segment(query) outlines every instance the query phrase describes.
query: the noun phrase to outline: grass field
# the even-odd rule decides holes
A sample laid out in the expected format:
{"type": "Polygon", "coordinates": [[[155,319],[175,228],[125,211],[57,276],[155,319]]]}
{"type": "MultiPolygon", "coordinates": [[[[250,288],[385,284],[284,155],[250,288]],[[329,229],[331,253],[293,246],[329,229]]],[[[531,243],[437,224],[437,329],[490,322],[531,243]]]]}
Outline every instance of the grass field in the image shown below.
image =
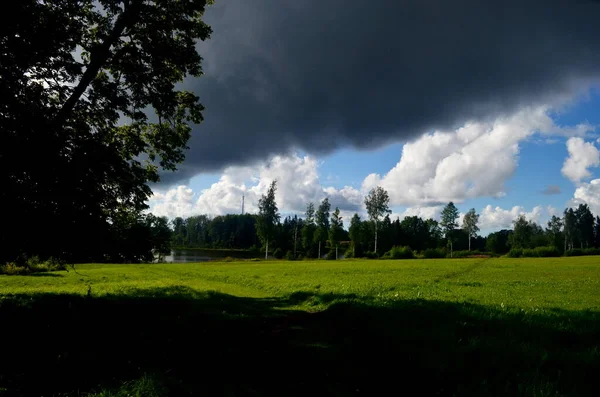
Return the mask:
{"type": "Polygon", "coordinates": [[[95,390],[116,388],[125,381],[150,379],[158,395],[272,396],[417,394],[422,395],[596,395],[600,365],[600,257],[573,258],[487,259],[377,261],[257,262],[133,265],[77,265],[74,270],[19,276],[0,276],[0,396],[82,395],[95,390]]]}

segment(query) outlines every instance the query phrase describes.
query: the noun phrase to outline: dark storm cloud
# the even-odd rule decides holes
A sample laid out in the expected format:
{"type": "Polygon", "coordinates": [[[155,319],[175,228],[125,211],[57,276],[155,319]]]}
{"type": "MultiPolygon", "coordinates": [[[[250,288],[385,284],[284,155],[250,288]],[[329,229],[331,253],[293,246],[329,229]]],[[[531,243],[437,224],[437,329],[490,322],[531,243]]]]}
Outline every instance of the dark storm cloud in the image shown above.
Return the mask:
{"type": "Polygon", "coordinates": [[[542,192],[542,194],[547,195],[553,195],[560,194],[561,192],[560,186],[556,185],[548,185],[542,192]]]}
{"type": "Polygon", "coordinates": [[[491,1],[471,0],[396,0],[217,0],[204,19],[213,27],[212,39],[197,46],[204,58],[205,75],[198,80],[188,81],[185,87],[196,91],[205,106],[205,122],[194,129],[186,162],[177,173],[165,176],[164,181],[184,180],[200,172],[215,171],[225,166],[253,162],[294,147],[319,154],[350,146],[362,149],[374,148],[393,141],[404,141],[433,128],[452,128],[468,120],[495,117],[526,105],[548,103],[576,92],[600,75],[600,6],[592,1],[526,0],[491,1]]]}

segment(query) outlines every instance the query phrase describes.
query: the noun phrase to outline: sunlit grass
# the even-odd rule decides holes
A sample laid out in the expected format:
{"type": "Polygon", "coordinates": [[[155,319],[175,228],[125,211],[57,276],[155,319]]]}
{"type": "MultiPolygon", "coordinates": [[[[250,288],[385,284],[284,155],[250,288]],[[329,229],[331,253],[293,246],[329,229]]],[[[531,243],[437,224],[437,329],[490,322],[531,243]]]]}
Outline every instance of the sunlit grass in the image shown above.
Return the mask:
{"type": "MultiPolygon", "coordinates": [[[[123,265],[91,264],[78,265],[68,271],[53,272],[51,276],[0,276],[0,294],[61,293],[100,296],[125,293],[129,290],[181,286],[200,291],[214,291],[242,297],[284,297],[300,291],[324,294],[353,294],[361,298],[368,297],[380,302],[413,299],[437,300],[451,302],[465,302],[529,310],[540,310],[554,308],[573,310],[600,310],[600,260],[596,257],[577,257],[573,258],[473,259],[407,260],[389,261],[356,261],[248,262],[180,264],[123,265]]],[[[319,310],[321,306],[309,306],[305,304],[304,309],[319,310]]]]}

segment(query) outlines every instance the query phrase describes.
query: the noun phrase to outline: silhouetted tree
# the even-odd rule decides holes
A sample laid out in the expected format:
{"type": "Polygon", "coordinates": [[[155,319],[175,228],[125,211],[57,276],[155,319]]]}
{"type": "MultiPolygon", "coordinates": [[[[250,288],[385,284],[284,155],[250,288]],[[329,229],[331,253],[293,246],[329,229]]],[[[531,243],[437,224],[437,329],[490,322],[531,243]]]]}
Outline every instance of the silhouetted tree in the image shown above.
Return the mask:
{"type": "Polygon", "coordinates": [[[600,248],[600,216],[596,216],[594,228],[594,245],[596,248],[600,248]]]}
{"type": "Polygon", "coordinates": [[[580,204],[575,211],[577,233],[577,237],[581,248],[588,247],[593,244],[594,236],[594,217],[589,208],[587,204],[580,204]]]}
{"type": "Polygon", "coordinates": [[[546,231],[548,235],[548,239],[551,245],[557,248],[561,249],[563,244],[564,238],[562,229],[563,229],[563,220],[555,215],[554,214],[548,222],[546,231]]]}
{"type": "Polygon", "coordinates": [[[115,228],[121,215],[139,217],[152,193],[148,183],[159,181],[159,170],[174,170],[183,159],[191,129],[188,123],[200,123],[202,107],[194,94],[177,89],[177,85],[187,76],[201,76],[201,58],[196,49],[196,42],[208,38],[212,30],[201,20],[207,1],[77,0],[22,0],[3,10],[2,30],[8,34],[0,35],[0,184],[0,200],[20,222],[9,221],[14,227],[0,231],[0,262],[14,259],[21,255],[56,256],[72,262],[98,259],[103,256],[99,240],[116,233],[115,228]],[[36,223],[38,233],[30,233],[26,226],[36,223]]]}
{"type": "Polygon", "coordinates": [[[510,249],[510,242],[513,231],[504,229],[497,232],[490,233],[487,238],[486,245],[487,250],[496,254],[503,254],[507,253],[510,249]]]}
{"type": "Polygon", "coordinates": [[[453,202],[449,202],[442,211],[440,224],[443,229],[445,237],[448,241],[450,246],[451,252],[451,258],[452,256],[454,239],[453,232],[458,226],[457,220],[459,216],[459,212],[453,202]]]}
{"type": "Polygon", "coordinates": [[[351,219],[349,227],[349,238],[350,238],[353,250],[352,255],[355,257],[362,256],[363,248],[362,249],[363,233],[363,229],[362,222],[359,215],[356,212],[351,219]]]}
{"type": "Polygon", "coordinates": [[[277,181],[272,181],[266,195],[262,195],[259,201],[258,208],[259,206],[259,212],[256,225],[256,230],[259,237],[265,247],[265,260],[268,256],[269,241],[274,238],[277,223],[279,223],[280,217],[275,199],[276,188],[277,181]]]}
{"type": "Polygon", "coordinates": [[[322,257],[321,256],[321,245],[327,241],[328,237],[328,233],[330,225],[329,217],[330,205],[328,198],[326,196],[322,201],[317,210],[315,214],[316,230],[314,236],[314,240],[318,245],[318,258],[322,257]]]}
{"type": "Polygon", "coordinates": [[[314,236],[316,228],[315,219],[315,213],[314,204],[312,203],[308,203],[305,215],[304,225],[303,225],[301,234],[302,236],[302,244],[304,248],[305,254],[310,257],[315,257],[314,246],[314,236]]]}
{"type": "Polygon", "coordinates": [[[563,220],[565,240],[564,247],[565,251],[573,248],[576,236],[577,236],[577,218],[572,208],[567,208],[569,209],[565,209],[564,214],[563,220]]]}
{"type": "Polygon", "coordinates": [[[343,223],[342,217],[340,215],[340,211],[338,207],[336,207],[334,212],[331,216],[329,232],[329,239],[331,248],[336,250],[336,260],[338,257],[337,251],[339,243],[344,236],[343,223]]]}

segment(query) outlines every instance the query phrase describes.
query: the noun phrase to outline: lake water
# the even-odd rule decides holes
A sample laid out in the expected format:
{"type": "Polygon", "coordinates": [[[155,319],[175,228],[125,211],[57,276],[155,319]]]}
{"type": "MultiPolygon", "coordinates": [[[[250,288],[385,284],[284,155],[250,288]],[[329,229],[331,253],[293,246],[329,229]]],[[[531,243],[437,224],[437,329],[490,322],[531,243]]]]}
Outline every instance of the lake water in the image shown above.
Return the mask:
{"type": "Polygon", "coordinates": [[[164,261],[170,263],[180,263],[203,262],[229,257],[237,259],[247,259],[256,257],[256,253],[244,251],[222,250],[208,250],[195,249],[191,250],[173,250],[170,255],[164,257],[164,261]]]}

